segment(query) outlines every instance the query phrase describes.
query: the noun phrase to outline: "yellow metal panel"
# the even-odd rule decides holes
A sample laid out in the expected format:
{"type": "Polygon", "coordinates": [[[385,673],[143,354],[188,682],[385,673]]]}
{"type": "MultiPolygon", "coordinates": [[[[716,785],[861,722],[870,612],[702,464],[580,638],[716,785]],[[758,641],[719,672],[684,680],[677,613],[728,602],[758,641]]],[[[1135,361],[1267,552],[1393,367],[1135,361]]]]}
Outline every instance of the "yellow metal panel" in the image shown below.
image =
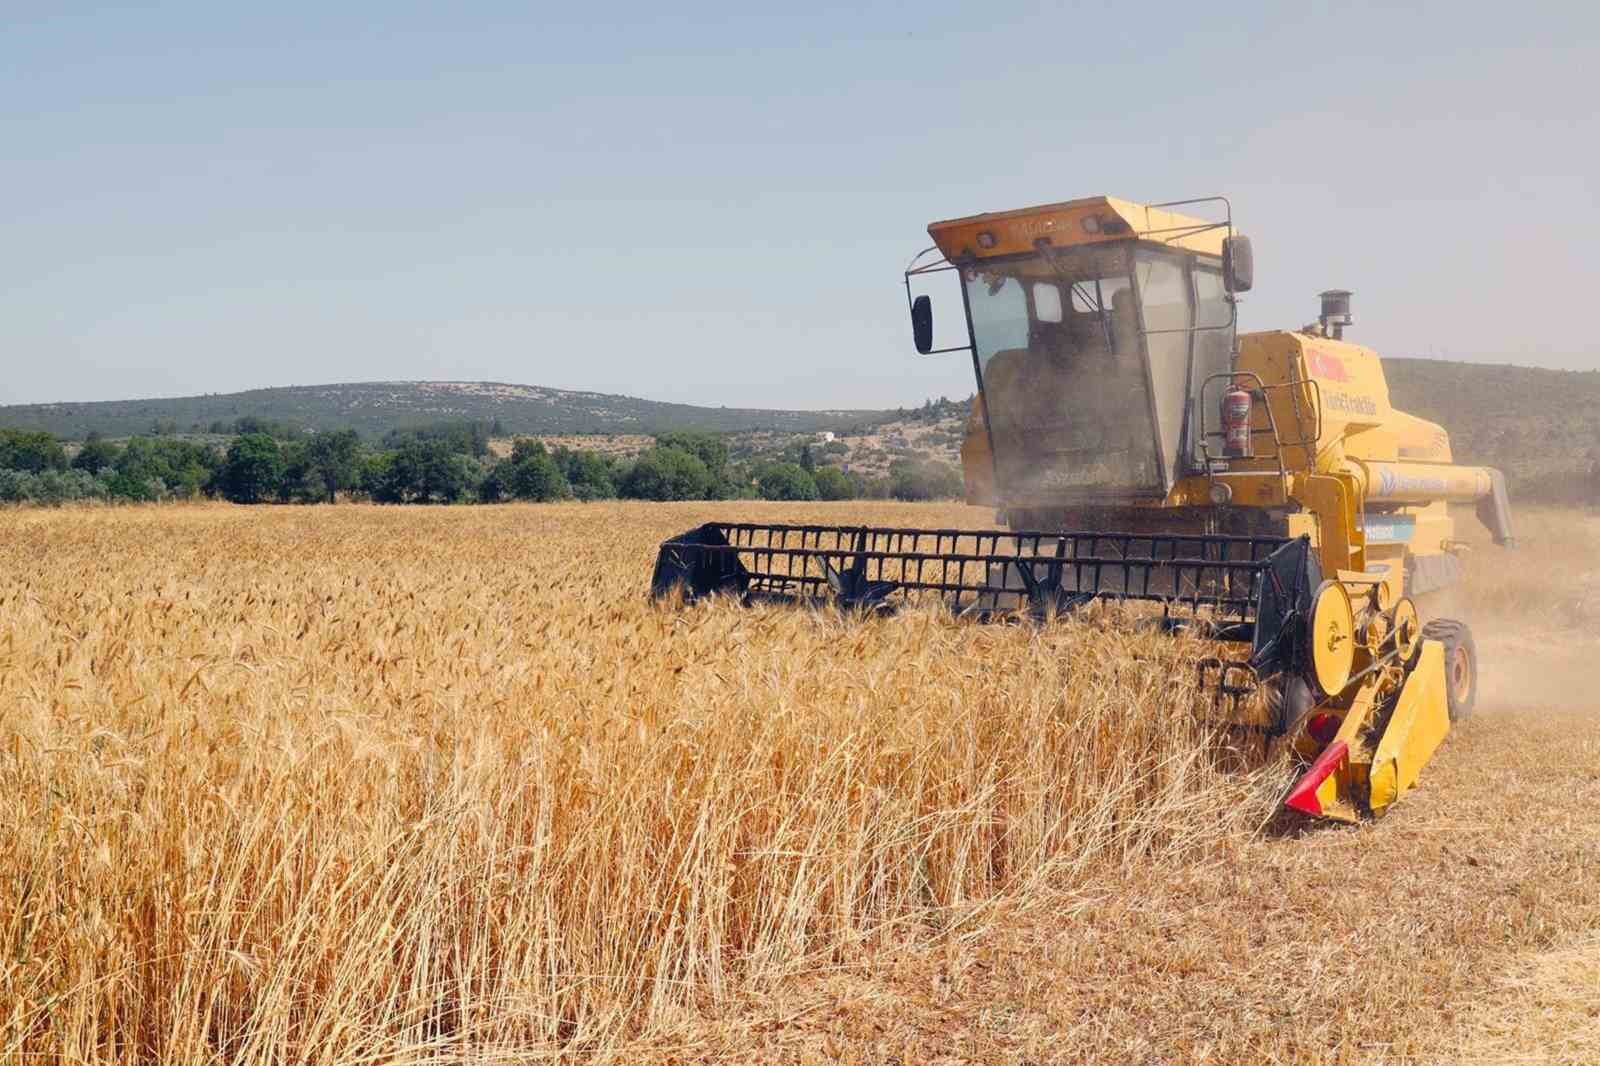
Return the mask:
{"type": "Polygon", "coordinates": [[[1465,503],[1482,499],[1493,491],[1492,475],[1487,468],[1456,466],[1451,464],[1406,462],[1399,463],[1363,462],[1366,474],[1366,498],[1371,501],[1424,503],[1438,500],[1465,503]]]}
{"type": "Polygon", "coordinates": [[[1418,664],[1407,678],[1389,722],[1375,752],[1370,773],[1370,806],[1375,813],[1380,812],[1415,785],[1422,768],[1431,758],[1450,729],[1442,643],[1424,640],[1418,664]]]}
{"type": "Polygon", "coordinates": [[[1106,203],[1130,226],[1139,238],[1216,256],[1222,255],[1222,242],[1227,233],[1227,228],[1216,223],[1112,197],[1105,197],[1106,203]]]}
{"type": "Polygon", "coordinates": [[[1165,506],[1205,506],[1212,503],[1210,492],[1213,485],[1219,483],[1227,485],[1234,505],[1265,508],[1284,505],[1289,498],[1285,480],[1276,470],[1255,472],[1222,473],[1213,476],[1195,475],[1178,480],[1165,501],[1165,506]]]}
{"type": "Polygon", "coordinates": [[[1437,424],[1407,413],[1396,410],[1391,414],[1390,427],[1396,435],[1398,458],[1403,461],[1448,463],[1454,461],[1448,433],[1437,424]]]}
{"type": "Polygon", "coordinates": [[[1342,570],[1366,570],[1365,539],[1356,517],[1358,501],[1353,484],[1344,477],[1331,475],[1313,475],[1296,479],[1294,494],[1316,516],[1317,532],[1314,538],[1325,573],[1333,573],[1342,570]]]}
{"type": "MultiPolygon", "coordinates": [[[[1230,461],[1230,469],[1251,470],[1277,470],[1279,458],[1277,447],[1268,431],[1274,423],[1285,446],[1281,462],[1290,470],[1310,471],[1316,468],[1314,440],[1310,446],[1293,446],[1292,442],[1311,439],[1316,427],[1315,388],[1309,385],[1281,387],[1305,379],[1297,334],[1280,331],[1241,334],[1239,341],[1240,353],[1237,368],[1241,374],[1254,374],[1255,378],[1244,377],[1240,380],[1253,388],[1257,379],[1267,390],[1267,403],[1254,405],[1252,418],[1256,456],[1254,460],[1230,461]]],[[[1216,414],[1211,412],[1208,417],[1215,422],[1216,414]]]]}
{"type": "Polygon", "coordinates": [[[1114,198],[1102,196],[930,223],[928,232],[946,259],[986,258],[1034,251],[1036,240],[1047,237],[1053,247],[1093,244],[1134,238],[1219,256],[1226,229],[1210,222],[1114,198]],[[989,235],[980,243],[979,234],[989,235]]]}

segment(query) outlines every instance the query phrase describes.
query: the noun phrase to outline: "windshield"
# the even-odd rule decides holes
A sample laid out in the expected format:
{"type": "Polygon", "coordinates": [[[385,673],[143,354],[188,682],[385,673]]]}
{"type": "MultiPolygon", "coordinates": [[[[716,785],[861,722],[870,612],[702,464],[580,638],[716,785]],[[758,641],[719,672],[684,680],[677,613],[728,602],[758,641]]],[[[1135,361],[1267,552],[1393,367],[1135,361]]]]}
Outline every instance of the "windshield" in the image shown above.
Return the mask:
{"type": "MultiPolygon", "coordinates": [[[[1156,493],[1165,491],[1138,317],[1132,285],[1129,249],[1123,246],[1102,246],[1054,252],[967,267],[963,275],[993,445],[996,477],[1005,495],[1016,502],[1046,500],[1066,494],[1131,490],[1156,493]]],[[[1176,400],[1182,408],[1182,380],[1176,400]]]]}

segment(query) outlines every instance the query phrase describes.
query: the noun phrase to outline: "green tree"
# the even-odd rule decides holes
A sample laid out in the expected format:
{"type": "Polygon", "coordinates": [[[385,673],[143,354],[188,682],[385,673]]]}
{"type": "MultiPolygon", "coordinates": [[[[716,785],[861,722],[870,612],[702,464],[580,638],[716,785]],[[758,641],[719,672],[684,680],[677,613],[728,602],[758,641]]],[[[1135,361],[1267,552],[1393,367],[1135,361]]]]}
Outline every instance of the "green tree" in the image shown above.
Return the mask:
{"type": "Polygon", "coordinates": [[[327,502],[333,502],[339,492],[352,490],[358,484],[361,473],[361,444],[359,436],[354,430],[319,431],[306,442],[304,453],[305,476],[319,487],[319,497],[327,502]]]}
{"type": "Polygon", "coordinates": [[[878,478],[852,473],[847,476],[851,479],[854,489],[854,498],[863,499],[883,500],[891,498],[891,481],[887,478],[878,478]]]}
{"type": "Polygon", "coordinates": [[[561,469],[576,499],[587,501],[613,498],[618,494],[612,465],[603,455],[588,451],[559,448],[552,455],[561,469]]]}
{"type": "Polygon", "coordinates": [[[305,435],[300,426],[250,415],[236,418],[233,424],[233,434],[242,435],[258,433],[267,435],[282,441],[296,440],[305,435]]]}
{"type": "Polygon", "coordinates": [[[835,466],[822,466],[812,475],[819,498],[825,500],[846,500],[854,498],[856,494],[855,485],[849,477],[835,466]]]}
{"type": "Polygon", "coordinates": [[[374,500],[381,502],[404,503],[456,502],[478,492],[483,475],[480,467],[471,457],[457,453],[443,439],[421,440],[413,439],[370,463],[363,477],[363,485],[374,500]]]}
{"type": "Polygon", "coordinates": [[[542,502],[546,502],[565,498],[571,494],[563,470],[540,442],[521,438],[513,444],[512,455],[495,466],[493,473],[499,496],[542,502]]]}
{"type": "Polygon", "coordinates": [[[702,460],[697,456],[679,448],[658,446],[640,456],[623,479],[619,494],[626,498],[656,500],[676,500],[705,499],[711,496],[716,482],[702,460]]]}
{"type": "Polygon", "coordinates": [[[280,443],[280,453],[282,468],[278,481],[277,498],[280,503],[296,502],[303,503],[316,502],[322,498],[323,490],[311,474],[307,460],[307,449],[305,441],[287,441],[280,443]]]}
{"type": "Polygon", "coordinates": [[[464,420],[447,420],[429,424],[393,430],[384,436],[383,442],[386,447],[397,449],[410,442],[442,442],[451,452],[480,458],[487,455],[491,429],[487,423],[464,420]]]}
{"type": "Polygon", "coordinates": [[[363,457],[358,485],[359,491],[373,501],[383,503],[400,503],[404,500],[390,495],[390,490],[396,483],[391,475],[396,452],[387,450],[366,453],[363,457]]]}
{"type": "Polygon", "coordinates": [[[959,497],[963,492],[962,476],[959,470],[947,463],[935,460],[918,460],[902,459],[890,464],[890,492],[896,499],[916,501],[921,500],[949,499],[959,497]]]}
{"type": "Polygon", "coordinates": [[[139,502],[151,502],[163,499],[169,492],[168,484],[162,475],[167,472],[167,464],[157,446],[157,442],[149,437],[137,436],[129,439],[117,457],[107,482],[110,495],[118,499],[139,502]]]}
{"type": "Polygon", "coordinates": [[[818,487],[809,473],[798,464],[778,463],[766,466],[757,477],[761,498],[769,500],[814,500],[818,498],[818,487]]]}
{"type": "Polygon", "coordinates": [[[535,438],[519,437],[513,440],[510,458],[514,460],[524,460],[549,454],[542,441],[535,438]]]}
{"type": "Polygon", "coordinates": [[[799,458],[799,465],[807,474],[814,474],[816,467],[816,462],[811,448],[809,443],[804,443],[801,447],[799,458]]]}
{"type": "Polygon", "coordinates": [[[160,499],[170,494],[189,499],[210,488],[212,479],[221,463],[216,451],[208,446],[173,438],[132,437],[117,455],[113,465],[114,474],[108,482],[113,496],[136,500],[160,499]]]}
{"type": "Polygon", "coordinates": [[[283,458],[277,441],[265,433],[256,432],[240,435],[229,447],[226,460],[219,474],[222,494],[234,503],[252,504],[271,499],[277,495],[283,471],[283,458]]]}
{"type": "Polygon", "coordinates": [[[656,448],[673,448],[689,453],[699,459],[715,482],[721,482],[724,477],[729,459],[728,445],[724,436],[712,433],[692,431],[679,431],[656,435],[656,448]]]}
{"type": "Polygon", "coordinates": [[[107,496],[106,484],[85,471],[74,469],[61,470],[49,469],[36,473],[27,473],[16,470],[0,470],[0,501],[28,502],[51,505],[82,499],[103,499],[107,496]]]}
{"type": "Polygon", "coordinates": [[[65,452],[60,442],[47,432],[9,429],[0,429],[0,468],[35,473],[46,470],[57,470],[66,469],[68,464],[65,452]]]}
{"type": "Polygon", "coordinates": [[[114,443],[103,438],[99,433],[91,432],[87,437],[82,447],[72,461],[73,468],[98,476],[104,471],[113,466],[118,457],[120,449],[114,443]]]}

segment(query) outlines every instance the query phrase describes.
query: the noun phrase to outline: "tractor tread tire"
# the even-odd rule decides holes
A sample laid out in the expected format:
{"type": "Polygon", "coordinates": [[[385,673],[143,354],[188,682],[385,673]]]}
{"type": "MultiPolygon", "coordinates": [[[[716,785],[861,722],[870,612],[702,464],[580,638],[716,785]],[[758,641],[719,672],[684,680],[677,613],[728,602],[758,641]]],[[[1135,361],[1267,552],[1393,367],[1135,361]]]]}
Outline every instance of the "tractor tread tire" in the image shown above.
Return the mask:
{"type": "Polygon", "coordinates": [[[1471,631],[1465,623],[1451,619],[1435,619],[1424,623],[1420,636],[1426,640],[1436,640],[1444,644],[1445,675],[1449,718],[1452,724],[1465,720],[1474,710],[1478,687],[1478,659],[1471,631]],[[1464,656],[1464,660],[1457,669],[1458,658],[1464,656]]]}

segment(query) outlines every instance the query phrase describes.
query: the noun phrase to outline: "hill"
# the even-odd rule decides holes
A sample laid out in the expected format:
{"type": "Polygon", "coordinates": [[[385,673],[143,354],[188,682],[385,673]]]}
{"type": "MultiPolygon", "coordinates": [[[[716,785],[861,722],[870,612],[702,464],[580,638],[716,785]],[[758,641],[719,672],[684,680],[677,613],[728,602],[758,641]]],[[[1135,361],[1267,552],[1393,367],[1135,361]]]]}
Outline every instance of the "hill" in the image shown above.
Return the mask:
{"type": "Polygon", "coordinates": [[[1575,372],[1505,365],[1487,365],[1435,360],[1393,358],[1384,360],[1394,406],[1443,425],[1449,434],[1457,462],[1498,466],[1506,473],[1514,495],[1574,500],[1578,482],[1600,462],[1600,371],[1575,372]]]}
{"type": "MultiPolygon", "coordinates": [[[[1457,462],[1496,466],[1505,472],[1514,499],[1572,503],[1596,499],[1595,471],[1600,462],[1600,371],[1579,372],[1422,359],[1390,358],[1383,360],[1395,407],[1439,423],[1449,432],[1457,462]]],[[[927,457],[958,463],[968,405],[963,401],[930,404],[839,437],[837,459],[862,472],[879,472],[896,457],[927,457]]],[[[797,447],[799,436],[769,431],[744,434],[735,441],[735,450],[769,454],[797,447]]]]}
{"type": "MultiPolygon", "coordinates": [[[[497,422],[496,434],[556,437],[607,435],[629,438],[622,451],[637,450],[640,439],[661,430],[697,429],[736,434],[735,451],[743,455],[781,454],[818,432],[832,431],[840,438],[830,459],[875,472],[896,457],[912,455],[954,460],[963,429],[966,401],[940,402],[897,411],[875,410],[796,411],[694,406],[597,393],[488,382],[373,382],[266,389],[180,398],[0,406],[0,427],[40,429],[65,438],[80,438],[92,430],[113,437],[149,432],[160,425],[173,432],[189,432],[249,416],[316,429],[353,428],[374,439],[393,429],[451,418],[497,422]]],[[[1494,464],[1507,472],[1514,495],[1575,501],[1593,490],[1584,483],[1600,459],[1600,371],[1581,372],[1392,357],[1385,362],[1395,406],[1442,424],[1450,433],[1458,462],[1494,464]]]]}
{"type": "Polygon", "coordinates": [[[799,433],[856,431],[892,418],[896,412],[851,410],[799,411],[696,406],[615,395],[492,382],[371,382],[314,386],[300,386],[172,398],[0,406],[0,426],[44,431],[73,440],[95,431],[112,438],[150,432],[159,425],[178,432],[197,431],[246,416],[297,425],[310,430],[352,429],[376,437],[392,429],[444,420],[497,421],[506,434],[639,434],[688,429],[728,432],[771,430],[799,433]]]}

